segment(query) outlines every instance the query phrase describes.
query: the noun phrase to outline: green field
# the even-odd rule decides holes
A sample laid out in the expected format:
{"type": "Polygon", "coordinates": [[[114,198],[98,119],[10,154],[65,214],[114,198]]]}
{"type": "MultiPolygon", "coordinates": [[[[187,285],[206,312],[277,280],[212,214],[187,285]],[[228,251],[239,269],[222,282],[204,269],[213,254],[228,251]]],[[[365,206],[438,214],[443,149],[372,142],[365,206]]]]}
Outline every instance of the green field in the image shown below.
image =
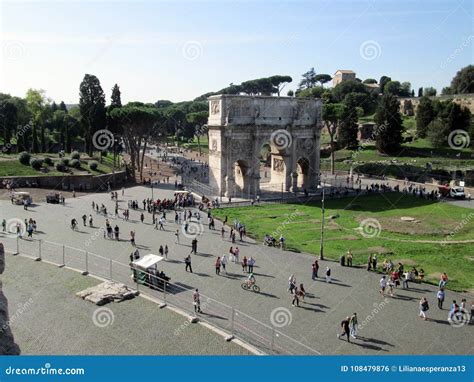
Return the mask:
{"type": "MultiPolygon", "coordinates": [[[[324,248],[325,258],[336,260],[350,249],[354,253],[354,264],[366,264],[368,254],[377,253],[380,265],[387,256],[396,264],[400,259],[407,267],[412,265],[425,270],[428,282],[437,283],[440,273],[447,272],[450,279],[449,288],[456,290],[467,290],[474,291],[474,243],[448,243],[474,239],[474,210],[459,207],[444,203],[438,203],[398,193],[329,200],[326,203],[325,244],[324,248]],[[366,237],[371,231],[366,233],[361,230],[362,222],[366,219],[376,219],[381,228],[374,231],[379,233],[373,237],[366,237]],[[401,216],[415,218],[414,222],[402,221],[401,216]]],[[[214,211],[217,217],[222,218],[227,215],[231,223],[235,218],[246,225],[249,235],[262,242],[265,232],[277,236],[281,233],[285,236],[288,249],[319,255],[320,246],[321,212],[320,202],[312,205],[296,204],[281,204],[236,208],[227,208],[214,211]]]]}
{"type": "MultiPolygon", "coordinates": [[[[397,165],[405,164],[416,167],[422,172],[425,170],[427,163],[431,164],[433,170],[465,170],[474,168],[474,160],[470,149],[458,150],[448,148],[434,149],[426,139],[419,139],[412,143],[404,143],[398,153],[392,156],[382,155],[377,151],[373,143],[362,145],[359,150],[353,151],[345,149],[336,151],[335,153],[336,169],[349,171],[352,162],[354,166],[370,163],[380,164],[382,170],[388,163],[393,161],[397,165]]],[[[321,163],[321,167],[325,170],[330,169],[330,158],[322,158],[321,163]]]]}
{"type": "MultiPolygon", "coordinates": [[[[55,162],[59,161],[59,158],[57,154],[51,154],[32,154],[32,157],[42,158],[49,157],[53,160],[53,166],[46,166],[45,164],[42,166],[47,168],[48,172],[43,172],[36,170],[30,166],[21,164],[17,158],[16,154],[9,155],[5,154],[0,154],[0,176],[54,176],[63,175],[63,173],[56,170],[54,166],[55,162]]],[[[102,157],[102,162],[101,164],[98,158],[92,159],[98,162],[97,170],[93,170],[89,169],[88,165],[91,159],[81,158],[81,167],[77,169],[67,168],[74,174],[88,172],[94,175],[98,175],[110,173],[113,171],[113,157],[110,153],[106,156],[102,157]]]]}

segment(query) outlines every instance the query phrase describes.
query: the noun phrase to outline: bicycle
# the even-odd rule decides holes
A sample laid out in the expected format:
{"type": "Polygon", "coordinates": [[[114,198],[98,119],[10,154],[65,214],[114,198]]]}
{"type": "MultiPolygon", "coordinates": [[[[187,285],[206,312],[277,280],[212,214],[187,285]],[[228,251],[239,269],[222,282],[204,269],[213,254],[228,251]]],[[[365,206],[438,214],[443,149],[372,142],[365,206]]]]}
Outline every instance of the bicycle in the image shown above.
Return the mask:
{"type": "Polygon", "coordinates": [[[247,281],[241,284],[242,289],[247,290],[253,290],[253,292],[258,293],[260,292],[260,288],[254,283],[247,281]]]}

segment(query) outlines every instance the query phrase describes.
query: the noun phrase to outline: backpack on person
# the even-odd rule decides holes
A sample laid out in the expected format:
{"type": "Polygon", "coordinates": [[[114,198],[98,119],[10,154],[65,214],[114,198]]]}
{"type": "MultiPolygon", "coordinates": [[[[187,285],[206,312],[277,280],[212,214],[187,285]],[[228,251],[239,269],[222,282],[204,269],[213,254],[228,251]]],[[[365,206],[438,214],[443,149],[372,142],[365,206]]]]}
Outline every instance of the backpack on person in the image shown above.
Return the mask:
{"type": "Polygon", "coordinates": [[[429,310],[429,306],[428,301],[424,301],[422,304],[422,311],[424,311],[424,312],[429,310]]]}

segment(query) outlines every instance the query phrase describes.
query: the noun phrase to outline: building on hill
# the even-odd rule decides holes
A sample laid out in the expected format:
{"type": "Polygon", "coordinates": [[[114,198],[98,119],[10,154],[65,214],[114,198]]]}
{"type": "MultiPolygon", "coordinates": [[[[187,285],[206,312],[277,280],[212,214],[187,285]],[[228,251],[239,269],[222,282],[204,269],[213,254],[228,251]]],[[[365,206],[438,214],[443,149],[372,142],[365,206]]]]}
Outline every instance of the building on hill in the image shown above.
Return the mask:
{"type": "Polygon", "coordinates": [[[356,78],[356,74],[354,71],[350,70],[337,70],[334,75],[333,80],[333,86],[335,86],[344,81],[351,80],[355,80],[356,78]]]}

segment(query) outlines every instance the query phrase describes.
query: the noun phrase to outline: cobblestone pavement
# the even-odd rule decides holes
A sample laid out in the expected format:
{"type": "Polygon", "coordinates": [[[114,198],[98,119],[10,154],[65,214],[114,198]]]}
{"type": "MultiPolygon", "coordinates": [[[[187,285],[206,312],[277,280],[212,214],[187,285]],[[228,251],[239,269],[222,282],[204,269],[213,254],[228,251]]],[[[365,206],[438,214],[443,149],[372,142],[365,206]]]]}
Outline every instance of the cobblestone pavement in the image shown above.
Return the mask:
{"type": "MultiPolygon", "coordinates": [[[[321,261],[321,271],[330,266],[333,272],[333,282],[329,285],[321,278],[315,281],[311,280],[311,264],[314,258],[310,255],[293,253],[266,247],[249,239],[237,244],[241,251],[240,258],[252,256],[256,259],[255,275],[262,292],[258,294],[242,290],[240,286],[246,276],[238,264],[228,263],[227,274],[216,275],[214,265],[216,257],[228,252],[231,245],[227,234],[223,241],[220,236],[220,223],[214,232],[208,230],[204,213],[201,220],[204,225],[196,227],[203,232],[198,238],[198,255],[192,255],[193,273],[185,272],[183,259],[190,251],[190,240],[181,233],[180,244],[175,244],[174,233],[177,229],[172,212],[167,217],[166,231],[155,230],[151,224],[151,216],[147,214],[144,223],[139,222],[140,211],[131,211],[130,222],[112,218],[112,225],[119,224],[124,241],[104,240],[100,229],[104,224],[105,218],[92,212],[91,202],[103,203],[113,212],[113,204],[108,194],[90,194],[73,199],[68,199],[65,206],[40,204],[28,211],[2,200],[0,219],[32,217],[37,220],[39,232],[35,238],[62,243],[104,256],[103,268],[106,277],[108,258],[127,266],[132,247],[127,240],[130,229],[136,230],[136,239],[141,255],[158,252],[158,246],[167,244],[170,249],[169,258],[161,267],[174,283],[186,289],[198,288],[202,294],[235,308],[240,312],[239,324],[252,332],[255,337],[268,335],[254,319],[267,325],[273,324],[282,335],[275,335],[275,340],[290,347],[293,353],[307,353],[308,348],[323,354],[473,354],[472,325],[453,327],[447,322],[448,310],[439,311],[436,305],[436,288],[425,284],[415,285],[408,290],[397,290],[395,297],[384,299],[378,292],[380,275],[361,269],[342,267],[333,262],[321,261]],[[356,311],[359,316],[360,337],[351,343],[336,338],[341,320],[356,311]],[[291,297],[287,290],[287,281],[291,274],[295,275],[298,284],[303,282],[308,297],[297,307],[291,306],[291,297]],[[418,302],[422,296],[427,296],[431,307],[427,315],[433,320],[423,321],[418,318],[418,302]],[[81,215],[93,214],[95,228],[82,227],[81,215]],[[72,231],[68,225],[73,216],[80,222],[79,231],[72,231]],[[283,341],[283,334],[291,337],[292,341],[283,341]]],[[[127,199],[141,199],[151,196],[151,189],[143,187],[134,187],[126,190],[124,196],[119,195],[120,207],[126,207],[127,199]]],[[[222,315],[204,317],[226,328],[230,325],[227,313],[222,310],[222,315]]],[[[170,197],[173,191],[165,188],[154,188],[154,198],[170,197]]],[[[473,297],[447,291],[446,306],[454,299],[468,298],[469,303],[473,297]]],[[[192,300],[186,296],[180,303],[192,310],[192,300]]],[[[78,252],[75,257],[82,257],[83,253],[78,252]]],[[[21,245],[26,247],[26,241],[22,240],[21,245]]],[[[462,270],[455,276],[462,277],[462,270]]]]}
{"type": "Polygon", "coordinates": [[[76,272],[18,256],[7,255],[6,271],[2,278],[3,288],[9,304],[10,322],[15,339],[23,354],[203,354],[249,354],[245,349],[232,342],[227,342],[219,335],[198,324],[190,324],[185,317],[166,309],[160,309],[158,305],[142,298],[138,298],[120,303],[112,303],[99,307],[76,296],[76,292],[99,283],[96,279],[82,276],[76,272]]]}

